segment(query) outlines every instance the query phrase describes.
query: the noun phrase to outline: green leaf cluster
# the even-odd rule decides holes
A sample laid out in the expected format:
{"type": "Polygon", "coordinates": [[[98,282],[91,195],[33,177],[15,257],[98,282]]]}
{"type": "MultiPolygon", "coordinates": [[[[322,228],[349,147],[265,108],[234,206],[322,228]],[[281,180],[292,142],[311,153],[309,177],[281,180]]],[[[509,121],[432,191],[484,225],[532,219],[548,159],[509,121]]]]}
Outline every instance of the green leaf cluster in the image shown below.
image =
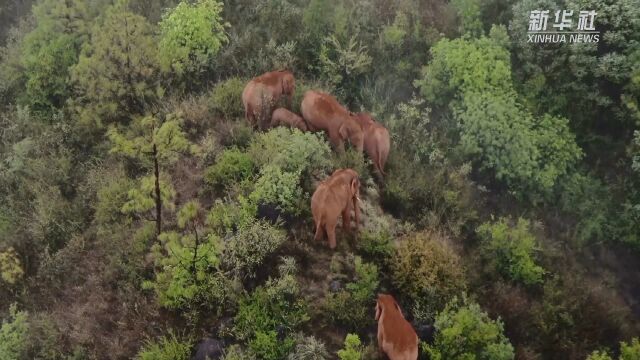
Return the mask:
{"type": "Polygon", "coordinates": [[[422,343],[423,350],[429,355],[430,359],[439,360],[465,360],[469,359],[486,360],[502,360],[515,359],[514,349],[504,334],[503,324],[499,319],[493,320],[475,303],[464,298],[461,302],[456,299],[447,304],[444,310],[437,315],[435,321],[436,335],[432,344],[422,343]]]}

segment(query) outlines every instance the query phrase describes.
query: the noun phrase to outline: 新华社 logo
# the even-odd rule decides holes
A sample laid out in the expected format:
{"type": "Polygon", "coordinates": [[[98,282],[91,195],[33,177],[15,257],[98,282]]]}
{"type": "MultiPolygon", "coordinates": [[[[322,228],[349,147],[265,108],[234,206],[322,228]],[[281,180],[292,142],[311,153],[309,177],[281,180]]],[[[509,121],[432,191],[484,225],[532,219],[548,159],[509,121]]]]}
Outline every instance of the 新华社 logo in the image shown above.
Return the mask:
{"type": "Polygon", "coordinates": [[[534,10],[530,12],[527,38],[529,43],[597,43],[600,39],[600,33],[595,26],[596,11],[580,11],[577,15],[577,21],[574,22],[574,10],[559,10],[552,13],[548,10],[534,10]]]}

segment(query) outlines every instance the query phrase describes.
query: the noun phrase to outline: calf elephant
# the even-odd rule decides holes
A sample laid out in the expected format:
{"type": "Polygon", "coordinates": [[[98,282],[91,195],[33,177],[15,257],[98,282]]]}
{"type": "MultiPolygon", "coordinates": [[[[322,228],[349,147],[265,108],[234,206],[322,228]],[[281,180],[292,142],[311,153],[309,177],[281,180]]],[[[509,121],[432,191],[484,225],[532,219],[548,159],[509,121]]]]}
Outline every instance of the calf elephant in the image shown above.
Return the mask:
{"type": "Polygon", "coordinates": [[[390,149],[390,135],[387,129],[381,124],[373,119],[369,113],[359,113],[354,115],[359,120],[364,132],[364,150],[371,159],[375,167],[381,175],[385,176],[384,168],[390,149]]]}
{"type": "Polygon", "coordinates": [[[378,330],[377,334],[378,344],[380,351],[386,354],[390,360],[416,360],[418,356],[418,337],[415,331],[409,322],[405,319],[399,306],[395,299],[391,295],[385,294],[379,294],[377,299],[375,319],[378,321],[378,330]]]}
{"type": "Polygon", "coordinates": [[[336,246],[336,241],[335,230],[339,216],[342,215],[343,228],[349,233],[351,230],[351,209],[353,208],[355,212],[356,233],[358,229],[360,213],[359,204],[359,192],[360,182],[358,173],[351,169],[338,169],[328,178],[321,182],[315,191],[311,199],[311,208],[315,225],[315,240],[320,241],[325,233],[328,237],[329,247],[333,250],[336,246]]]}
{"type": "Polygon", "coordinates": [[[277,108],[273,113],[271,117],[271,122],[270,126],[273,127],[279,126],[279,125],[293,128],[297,128],[304,132],[308,130],[306,123],[303,118],[296,114],[284,108],[277,108]]]}
{"type": "Polygon", "coordinates": [[[245,87],[242,94],[242,99],[245,110],[245,116],[250,125],[255,128],[266,129],[273,110],[283,96],[287,99],[287,107],[291,108],[292,99],[295,89],[295,80],[294,76],[291,72],[284,70],[278,70],[263,74],[251,80],[245,87]]]}
{"type": "Polygon", "coordinates": [[[301,105],[301,110],[303,117],[306,121],[308,126],[311,130],[322,130],[326,131],[333,146],[340,152],[344,152],[344,141],[347,140],[361,153],[363,149],[364,133],[358,120],[331,95],[313,90],[309,90],[304,95],[301,105]]]}

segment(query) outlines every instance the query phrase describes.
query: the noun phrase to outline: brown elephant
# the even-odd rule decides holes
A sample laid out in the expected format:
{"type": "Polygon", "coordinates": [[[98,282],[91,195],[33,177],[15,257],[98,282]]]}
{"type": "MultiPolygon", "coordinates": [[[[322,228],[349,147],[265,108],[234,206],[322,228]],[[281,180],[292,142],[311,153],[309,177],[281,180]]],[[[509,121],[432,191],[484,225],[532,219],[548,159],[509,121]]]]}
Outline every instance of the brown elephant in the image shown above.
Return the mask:
{"type": "Polygon", "coordinates": [[[242,99],[245,110],[245,116],[250,125],[255,128],[266,129],[273,110],[283,96],[287,101],[287,106],[291,109],[292,100],[295,89],[295,80],[294,75],[289,71],[281,70],[264,73],[263,74],[251,80],[245,87],[242,94],[242,99]]]}
{"type": "Polygon", "coordinates": [[[270,127],[282,126],[286,126],[292,128],[297,128],[304,132],[308,130],[306,123],[303,118],[296,114],[284,108],[278,108],[272,113],[270,127]]]}
{"type": "Polygon", "coordinates": [[[333,250],[336,246],[336,242],[335,229],[338,221],[338,217],[342,214],[343,229],[349,233],[351,230],[351,209],[353,208],[355,212],[356,233],[358,231],[360,212],[358,201],[359,201],[359,192],[360,182],[358,173],[352,169],[338,169],[328,178],[321,182],[315,191],[311,199],[311,208],[315,225],[315,240],[321,240],[325,232],[328,238],[329,246],[333,250]]]}
{"type": "Polygon", "coordinates": [[[322,130],[326,131],[333,146],[340,152],[344,152],[344,141],[349,140],[354,147],[361,153],[363,149],[364,137],[364,133],[358,120],[331,95],[317,91],[309,90],[304,95],[301,105],[301,110],[303,117],[306,121],[309,128],[314,131],[318,130],[322,130]]]}
{"type": "Polygon", "coordinates": [[[364,132],[364,150],[372,160],[375,168],[379,171],[381,175],[385,176],[384,167],[389,154],[391,141],[389,131],[381,124],[373,119],[369,113],[358,113],[354,115],[359,120],[364,132]]]}
{"type": "Polygon", "coordinates": [[[419,340],[415,331],[409,322],[405,319],[399,306],[393,296],[386,294],[378,294],[375,318],[378,322],[378,330],[377,334],[378,344],[380,351],[386,354],[390,360],[416,360],[418,356],[418,346],[419,340]]]}

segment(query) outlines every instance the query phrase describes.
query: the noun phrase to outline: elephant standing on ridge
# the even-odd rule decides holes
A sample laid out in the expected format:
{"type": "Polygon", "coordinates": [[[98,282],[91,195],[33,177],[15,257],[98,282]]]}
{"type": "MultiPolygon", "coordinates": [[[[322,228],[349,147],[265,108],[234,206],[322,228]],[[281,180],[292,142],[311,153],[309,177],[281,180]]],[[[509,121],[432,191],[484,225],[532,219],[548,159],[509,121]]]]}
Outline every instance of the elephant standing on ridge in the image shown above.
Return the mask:
{"type": "Polygon", "coordinates": [[[282,126],[286,126],[292,128],[297,128],[304,132],[308,130],[307,125],[303,118],[296,114],[284,108],[277,108],[272,114],[271,120],[270,127],[282,126]]]}
{"type": "Polygon", "coordinates": [[[355,115],[360,122],[364,132],[364,150],[372,160],[375,168],[379,171],[382,176],[386,175],[384,171],[384,167],[389,154],[391,141],[389,131],[381,124],[373,119],[369,113],[357,113],[355,115]]]}
{"type": "Polygon", "coordinates": [[[351,209],[353,208],[355,212],[356,233],[358,231],[360,212],[358,201],[359,201],[359,192],[360,182],[358,173],[352,169],[338,169],[328,178],[321,182],[315,191],[311,199],[311,208],[315,225],[315,240],[320,241],[325,233],[327,235],[330,249],[335,249],[336,245],[336,238],[335,231],[339,216],[342,215],[343,229],[349,233],[351,229],[351,209]]]}
{"type": "Polygon", "coordinates": [[[263,74],[251,80],[245,87],[242,94],[242,99],[245,110],[245,117],[249,123],[254,128],[258,127],[263,130],[267,128],[274,108],[282,97],[286,98],[288,107],[291,108],[292,100],[295,89],[295,76],[289,71],[281,70],[264,73],[263,74]]]}
{"type": "Polygon", "coordinates": [[[309,90],[304,95],[301,105],[301,110],[303,117],[306,121],[309,128],[314,131],[318,130],[322,130],[326,131],[332,144],[337,151],[344,152],[344,141],[348,140],[359,152],[363,152],[364,137],[364,133],[358,120],[332,96],[319,91],[309,90]]]}

